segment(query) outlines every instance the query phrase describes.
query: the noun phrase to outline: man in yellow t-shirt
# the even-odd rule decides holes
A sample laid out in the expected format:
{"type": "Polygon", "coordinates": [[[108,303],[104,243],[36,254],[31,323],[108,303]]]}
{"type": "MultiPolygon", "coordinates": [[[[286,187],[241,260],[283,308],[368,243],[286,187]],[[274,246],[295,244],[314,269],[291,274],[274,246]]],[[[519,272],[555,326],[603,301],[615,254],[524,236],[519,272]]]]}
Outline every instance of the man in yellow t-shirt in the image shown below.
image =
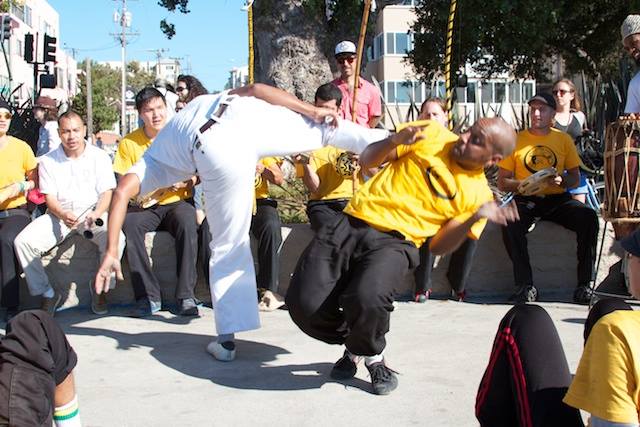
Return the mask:
{"type": "Polygon", "coordinates": [[[34,188],[37,175],[37,163],[33,151],[26,142],[8,135],[12,114],[12,107],[5,101],[0,99],[0,252],[2,256],[0,267],[1,305],[5,310],[4,318],[7,320],[17,314],[19,306],[19,266],[15,256],[14,241],[16,237],[30,222],[31,217],[26,208],[27,201],[25,195],[27,191],[34,188]]]}
{"type": "Polygon", "coordinates": [[[505,246],[513,264],[514,278],[517,291],[510,299],[515,302],[531,302],[537,300],[537,290],[534,286],[531,267],[528,254],[526,233],[537,218],[554,222],[576,232],[578,265],[577,274],[577,285],[573,296],[575,303],[589,303],[592,291],[590,286],[593,274],[598,230],[599,226],[596,212],[580,202],[573,199],[567,190],[576,187],[579,183],[579,157],[573,141],[569,135],[551,127],[555,113],[556,105],[554,97],[547,93],[540,93],[528,101],[531,124],[530,128],[520,132],[514,152],[499,163],[498,186],[500,190],[514,193],[518,209],[520,220],[509,224],[503,228],[503,238],[505,246]],[[534,194],[523,194],[522,182],[534,173],[550,167],[556,168],[557,174],[547,179],[546,185],[534,194]]]}
{"type": "MultiPolygon", "coordinates": [[[[355,187],[364,183],[361,173],[356,174],[358,182],[354,184],[354,176],[344,169],[356,161],[351,153],[336,148],[329,146],[314,151],[308,156],[295,156],[297,176],[302,178],[303,182],[310,192],[309,200],[307,204],[307,213],[312,231],[316,231],[336,218],[338,213],[342,212],[353,195],[355,187]]],[[[315,95],[315,106],[328,108],[338,112],[342,101],[342,92],[332,83],[326,83],[317,88],[315,95]]]]}
{"type": "MultiPolygon", "coordinates": [[[[152,270],[145,246],[145,236],[147,232],[159,230],[168,231],[175,239],[178,278],[175,295],[178,305],[178,314],[185,316],[197,316],[198,312],[194,294],[197,277],[196,267],[197,257],[197,228],[195,209],[190,202],[194,180],[177,183],[156,196],[158,203],[145,209],[137,206],[130,206],[127,212],[123,227],[127,243],[126,251],[137,305],[130,315],[137,317],[145,317],[159,311],[161,307],[160,283],[152,270]]],[[[136,96],[136,107],[143,122],[143,126],[127,135],[120,141],[114,161],[114,171],[120,176],[124,176],[128,171],[142,156],[166,122],[166,102],[162,94],[155,88],[148,87],[141,90],[136,96]]]]}
{"type": "Polygon", "coordinates": [[[279,251],[282,241],[281,224],[277,208],[277,202],[269,197],[269,182],[278,185],[283,184],[283,175],[280,167],[282,162],[279,158],[269,157],[261,160],[256,166],[255,190],[256,204],[256,209],[252,218],[250,230],[258,243],[258,268],[256,276],[257,287],[274,293],[278,293],[279,279],[279,251]]]}
{"type": "Polygon", "coordinates": [[[360,156],[361,167],[372,167],[388,162],[387,166],[367,182],[353,197],[339,218],[318,231],[299,261],[288,290],[286,302],[292,319],[308,335],[331,344],[345,344],[346,351],[333,367],[330,375],[336,379],[348,379],[355,375],[359,359],[363,357],[370,374],[374,394],[388,394],[397,387],[397,377],[385,364],[382,354],[385,346],[396,283],[419,262],[418,247],[431,236],[430,249],[437,255],[454,251],[467,237],[479,239],[487,219],[502,224],[517,218],[514,204],[501,208],[494,202],[482,168],[494,164],[510,153],[515,145],[516,134],[501,118],[479,119],[469,131],[457,136],[438,123],[431,121],[416,122],[389,138],[369,145],[360,156]]]}

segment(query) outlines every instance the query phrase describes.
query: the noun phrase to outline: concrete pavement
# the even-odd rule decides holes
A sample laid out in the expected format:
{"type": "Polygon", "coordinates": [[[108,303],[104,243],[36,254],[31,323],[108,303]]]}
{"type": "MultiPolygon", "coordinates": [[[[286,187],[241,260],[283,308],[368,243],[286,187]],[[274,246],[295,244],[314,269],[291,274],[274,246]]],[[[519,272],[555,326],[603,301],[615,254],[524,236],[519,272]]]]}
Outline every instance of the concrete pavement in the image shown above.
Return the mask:
{"type": "MultiPolygon", "coordinates": [[[[76,378],[84,426],[126,426],[269,425],[314,426],[335,425],[368,426],[380,425],[475,426],[474,405],[477,388],[487,362],[498,323],[511,305],[462,303],[432,300],[424,304],[400,302],[392,316],[386,356],[390,366],[399,372],[399,388],[388,397],[370,394],[368,372],[362,363],[355,379],[341,384],[330,379],[328,374],[334,361],[341,356],[343,349],[313,340],[298,330],[285,311],[262,313],[263,328],[237,335],[238,359],[231,363],[217,362],[204,351],[214,333],[212,310],[204,307],[200,319],[184,319],[165,312],[148,319],[133,319],[116,315],[97,317],[79,309],[61,312],[56,316],[79,356],[76,378]]],[[[563,303],[541,303],[555,321],[572,371],[576,368],[582,350],[582,330],[587,307],[563,303]]]]}

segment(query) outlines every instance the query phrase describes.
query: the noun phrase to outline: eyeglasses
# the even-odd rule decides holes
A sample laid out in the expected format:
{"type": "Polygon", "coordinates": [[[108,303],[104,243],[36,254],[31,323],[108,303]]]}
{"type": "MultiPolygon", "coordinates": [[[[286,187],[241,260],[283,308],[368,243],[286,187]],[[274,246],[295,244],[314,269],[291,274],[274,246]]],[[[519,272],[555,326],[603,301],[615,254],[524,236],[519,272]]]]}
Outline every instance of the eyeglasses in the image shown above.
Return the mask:
{"type": "Polygon", "coordinates": [[[336,57],[336,62],[339,64],[341,64],[346,61],[346,62],[350,64],[354,62],[356,58],[354,57],[356,56],[340,56],[336,57]]]}
{"type": "Polygon", "coordinates": [[[2,112],[4,113],[0,113],[0,119],[9,120],[12,118],[12,114],[8,112],[2,112]]]}
{"type": "Polygon", "coordinates": [[[186,87],[176,87],[176,91],[179,92],[188,91],[188,88],[186,87]]]}
{"type": "Polygon", "coordinates": [[[557,94],[559,96],[563,96],[567,93],[572,93],[573,91],[574,90],[569,90],[557,89],[552,91],[553,94],[557,94]]]}

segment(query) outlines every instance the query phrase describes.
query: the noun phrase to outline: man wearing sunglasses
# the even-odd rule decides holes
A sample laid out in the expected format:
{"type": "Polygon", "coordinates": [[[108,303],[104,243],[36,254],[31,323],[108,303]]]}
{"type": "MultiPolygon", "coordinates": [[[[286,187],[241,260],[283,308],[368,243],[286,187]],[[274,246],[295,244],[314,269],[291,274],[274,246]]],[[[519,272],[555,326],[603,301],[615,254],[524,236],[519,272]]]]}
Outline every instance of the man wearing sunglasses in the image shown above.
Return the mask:
{"type": "MultiPolygon", "coordinates": [[[[338,68],[340,72],[340,77],[331,82],[338,87],[342,93],[343,97],[343,101],[340,107],[340,113],[344,119],[352,121],[353,94],[355,85],[355,77],[358,72],[356,62],[356,47],[354,43],[350,41],[342,41],[335,46],[335,56],[338,68]]],[[[379,123],[382,112],[381,101],[381,96],[377,88],[361,76],[358,81],[357,99],[355,111],[357,124],[373,128],[379,123]]]]}

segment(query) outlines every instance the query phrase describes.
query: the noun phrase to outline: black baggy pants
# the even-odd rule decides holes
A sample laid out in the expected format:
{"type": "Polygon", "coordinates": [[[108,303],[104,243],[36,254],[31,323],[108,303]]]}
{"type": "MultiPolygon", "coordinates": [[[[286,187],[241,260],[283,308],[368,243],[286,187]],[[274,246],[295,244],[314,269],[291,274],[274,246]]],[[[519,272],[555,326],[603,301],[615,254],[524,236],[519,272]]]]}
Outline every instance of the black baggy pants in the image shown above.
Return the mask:
{"type": "Polygon", "coordinates": [[[577,274],[577,285],[589,284],[593,275],[599,225],[596,212],[581,202],[572,199],[568,193],[541,197],[532,197],[516,196],[515,199],[518,209],[520,221],[512,222],[502,228],[505,247],[512,261],[515,284],[518,288],[533,284],[532,271],[529,258],[526,234],[536,218],[557,223],[576,233],[577,241],[577,257],[578,261],[577,274]]]}
{"type": "Polygon", "coordinates": [[[258,243],[257,254],[258,267],[256,277],[257,287],[270,290],[277,293],[279,284],[279,251],[282,243],[281,224],[280,218],[277,209],[277,201],[269,199],[256,199],[256,212],[252,219],[250,231],[256,239],[258,243]]]}
{"type": "Polygon", "coordinates": [[[7,325],[5,337],[0,338],[0,425],[5,424],[20,426],[51,426],[54,403],[55,387],[64,381],[77,364],[77,357],[59,326],[49,314],[40,310],[19,312],[7,325]]]}
{"type": "MultiPolygon", "coordinates": [[[[447,277],[454,292],[459,293],[465,290],[467,282],[472,266],[473,258],[477,248],[478,241],[468,237],[457,250],[450,254],[450,260],[447,272],[447,277]]],[[[414,272],[415,286],[415,293],[423,292],[432,287],[432,274],[435,258],[429,249],[429,244],[430,238],[419,248],[420,263],[414,272]]]]}
{"type": "Polygon", "coordinates": [[[414,268],[418,262],[418,250],[412,242],[406,240],[397,232],[384,233],[376,230],[360,220],[341,213],[339,219],[331,224],[320,229],[299,260],[286,297],[286,302],[293,321],[309,336],[330,344],[344,344],[352,354],[367,356],[380,354],[386,346],[385,334],[389,331],[390,313],[393,309],[395,288],[410,268],[414,268]]]}
{"type": "Polygon", "coordinates": [[[344,209],[349,202],[349,199],[333,199],[329,200],[309,200],[307,203],[307,213],[312,231],[317,232],[322,227],[336,220],[338,216],[344,209]]]}
{"type": "Polygon", "coordinates": [[[1,306],[13,310],[17,310],[19,303],[19,277],[20,267],[17,259],[15,255],[14,242],[16,237],[30,222],[30,215],[25,209],[23,214],[14,214],[4,218],[0,218],[0,267],[1,295],[1,306]]]}
{"type": "Polygon", "coordinates": [[[144,210],[130,210],[127,214],[124,222],[123,229],[126,239],[126,252],[130,270],[132,283],[136,300],[146,298],[157,302],[161,301],[161,292],[160,283],[153,273],[150,261],[146,251],[145,242],[145,233],[153,231],[168,231],[173,237],[175,241],[177,268],[177,282],[175,294],[176,299],[194,298],[194,290],[196,285],[197,273],[196,269],[197,261],[198,229],[196,219],[195,208],[184,200],[166,205],[157,205],[144,210]]]}

